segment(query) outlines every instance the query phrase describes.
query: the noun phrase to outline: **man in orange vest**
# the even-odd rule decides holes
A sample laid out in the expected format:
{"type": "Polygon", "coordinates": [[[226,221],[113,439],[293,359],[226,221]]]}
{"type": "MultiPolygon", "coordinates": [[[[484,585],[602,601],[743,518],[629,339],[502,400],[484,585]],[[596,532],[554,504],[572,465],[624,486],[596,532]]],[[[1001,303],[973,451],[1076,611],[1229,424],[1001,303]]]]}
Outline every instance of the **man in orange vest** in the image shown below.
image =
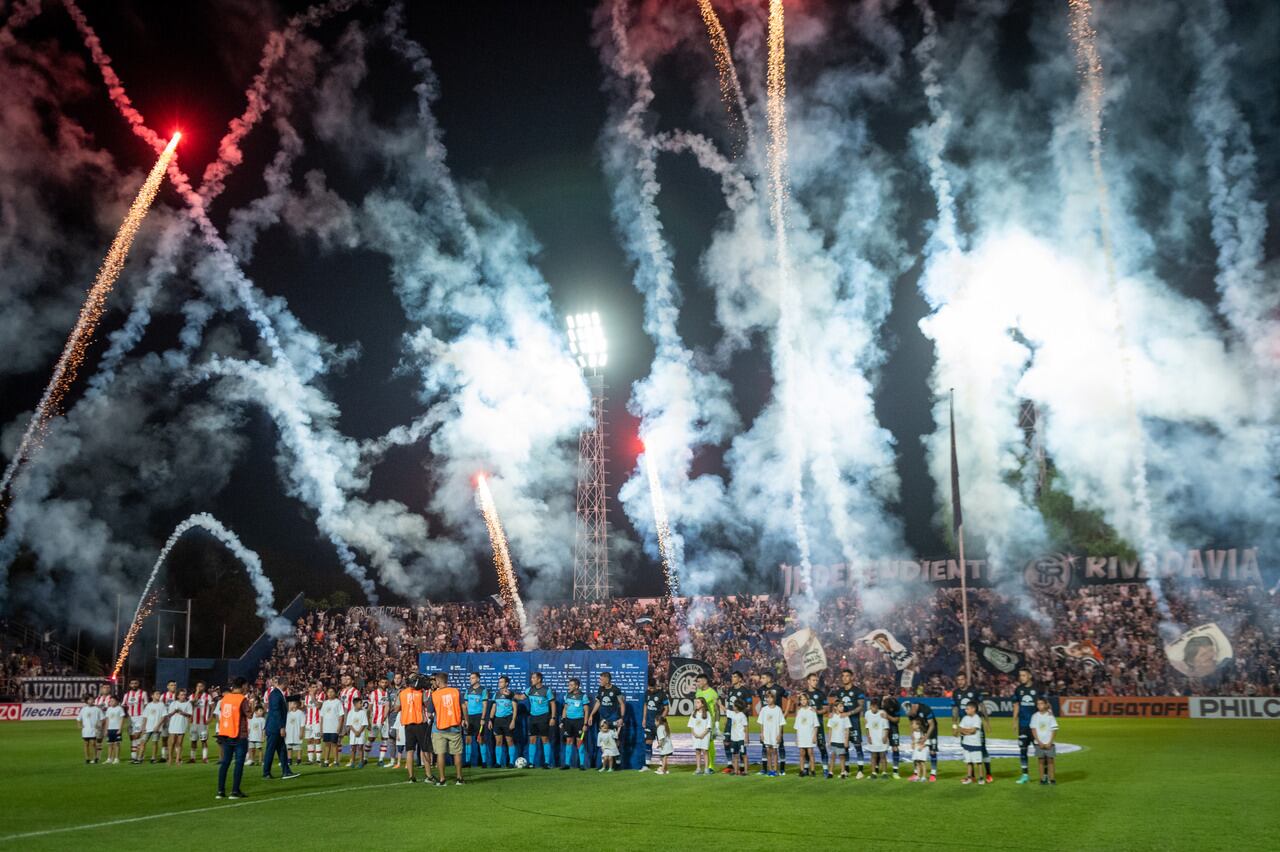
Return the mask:
{"type": "Polygon", "coordinates": [[[234,758],[235,765],[230,799],[246,798],[240,787],[248,746],[248,708],[244,695],[246,680],[242,677],[236,679],[230,691],[221,698],[217,706],[217,737],[221,750],[218,774],[218,786],[217,799],[226,799],[226,779],[228,768],[234,758]]]}
{"type": "Polygon", "coordinates": [[[455,785],[464,785],[461,756],[463,748],[461,695],[457,688],[449,686],[446,672],[436,672],[435,677],[435,687],[431,695],[433,724],[432,739],[433,750],[437,756],[438,779],[435,786],[445,786],[445,775],[446,753],[453,756],[455,771],[455,785]]]}
{"type": "Polygon", "coordinates": [[[406,765],[408,772],[408,781],[415,784],[414,769],[415,763],[421,758],[426,774],[426,780],[430,783],[431,775],[429,764],[425,761],[430,748],[429,741],[428,726],[426,722],[424,683],[421,677],[411,678],[409,685],[399,691],[399,719],[404,728],[405,738],[406,765]]]}

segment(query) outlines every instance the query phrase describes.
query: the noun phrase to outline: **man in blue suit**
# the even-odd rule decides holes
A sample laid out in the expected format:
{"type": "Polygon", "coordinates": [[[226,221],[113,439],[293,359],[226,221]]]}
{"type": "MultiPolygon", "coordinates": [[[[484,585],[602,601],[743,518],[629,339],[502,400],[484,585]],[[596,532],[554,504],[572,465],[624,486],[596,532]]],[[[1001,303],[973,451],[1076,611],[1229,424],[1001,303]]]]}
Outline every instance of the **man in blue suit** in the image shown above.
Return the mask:
{"type": "Polygon", "coordinates": [[[272,676],[268,681],[268,687],[265,698],[267,710],[266,721],[266,738],[264,754],[262,763],[264,779],[271,778],[271,769],[274,755],[278,755],[283,779],[289,779],[298,777],[297,773],[291,771],[284,739],[287,708],[286,698],[280,686],[279,677],[272,676]]]}

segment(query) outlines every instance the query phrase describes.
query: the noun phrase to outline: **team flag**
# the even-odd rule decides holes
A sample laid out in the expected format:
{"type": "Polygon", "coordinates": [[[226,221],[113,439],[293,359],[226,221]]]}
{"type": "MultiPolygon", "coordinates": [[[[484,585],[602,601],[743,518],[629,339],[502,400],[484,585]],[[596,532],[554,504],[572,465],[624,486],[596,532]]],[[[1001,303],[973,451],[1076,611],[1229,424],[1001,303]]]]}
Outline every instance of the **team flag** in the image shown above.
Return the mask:
{"type": "Polygon", "coordinates": [[[1228,638],[1216,623],[1208,623],[1186,631],[1177,640],[1165,646],[1164,650],[1172,667],[1186,676],[1193,678],[1202,678],[1211,675],[1221,666],[1233,657],[1233,648],[1228,638]]]}
{"type": "Polygon", "coordinates": [[[828,666],[827,658],[818,636],[809,628],[804,628],[783,638],[781,646],[790,677],[797,679],[804,677],[811,673],[825,671],[828,666]]]}

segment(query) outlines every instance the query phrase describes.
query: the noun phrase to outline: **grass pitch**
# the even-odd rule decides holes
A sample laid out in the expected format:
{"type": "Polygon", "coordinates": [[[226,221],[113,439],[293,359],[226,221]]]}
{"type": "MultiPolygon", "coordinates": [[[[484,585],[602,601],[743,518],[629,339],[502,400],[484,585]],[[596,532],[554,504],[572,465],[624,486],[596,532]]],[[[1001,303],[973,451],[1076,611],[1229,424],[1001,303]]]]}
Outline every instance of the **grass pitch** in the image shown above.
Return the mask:
{"type": "Polygon", "coordinates": [[[1086,746],[1084,751],[1058,758],[1058,786],[1016,785],[1017,759],[996,759],[994,786],[962,786],[963,765],[944,760],[937,784],[761,777],[696,777],[685,767],[664,778],[649,773],[540,770],[476,770],[463,788],[404,784],[402,771],[300,768],[304,777],[287,782],[261,780],[258,766],[245,768],[245,801],[215,801],[216,765],[83,765],[76,722],[17,723],[0,726],[0,849],[128,848],[132,851],[213,843],[240,849],[428,848],[617,849],[842,849],[858,844],[985,850],[1085,849],[1276,849],[1280,833],[1280,724],[1270,721],[1062,719],[1061,740],[1086,746]]]}

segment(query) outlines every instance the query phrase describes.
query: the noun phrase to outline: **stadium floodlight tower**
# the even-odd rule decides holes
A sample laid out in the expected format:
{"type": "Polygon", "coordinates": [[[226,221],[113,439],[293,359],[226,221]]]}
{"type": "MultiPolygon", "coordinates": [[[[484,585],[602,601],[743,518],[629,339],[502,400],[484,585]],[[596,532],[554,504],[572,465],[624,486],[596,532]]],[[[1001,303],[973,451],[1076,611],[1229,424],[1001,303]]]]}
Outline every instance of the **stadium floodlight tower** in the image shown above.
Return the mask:
{"type": "Polygon", "coordinates": [[[587,379],[591,394],[592,420],[590,427],[580,434],[576,502],[577,523],[575,537],[573,591],[573,600],[602,601],[609,599],[608,530],[606,499],[604,385],[603,370],[607,363],[607,343],[599,312],[569,314],[566,323],[571,353],[575,356],[587,379]]]}

